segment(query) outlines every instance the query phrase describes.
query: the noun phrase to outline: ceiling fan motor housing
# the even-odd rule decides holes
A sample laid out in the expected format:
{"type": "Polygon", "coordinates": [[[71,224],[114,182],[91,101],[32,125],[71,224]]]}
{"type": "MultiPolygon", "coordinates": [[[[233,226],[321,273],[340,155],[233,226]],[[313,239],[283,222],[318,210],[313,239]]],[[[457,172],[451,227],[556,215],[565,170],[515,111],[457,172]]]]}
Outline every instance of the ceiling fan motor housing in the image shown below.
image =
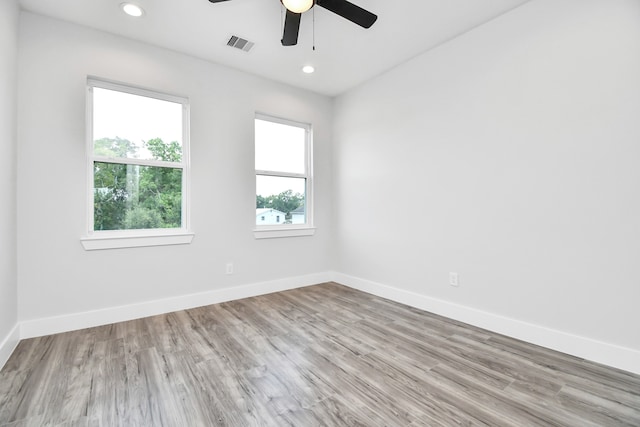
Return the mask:
{"type": "MultiPolygon", "coordinates": [[[[370,28],[377,19],[376,15],[346,0],[280,0],[286,9],[286,15],[284,25],[283,36],[281,42],[283,46],[292,46],[297,44],[301,18],[301,14],[310,10],[315,4],[364,28],[370,28]]],[[[230,0],[208,0],[212,3],[217,3],[230,0]]]]}
{"type": "Polygon", "coordinates": [[[314,0],[280,0],[280,1],[286,9],[294,13],[303,13],[307,11],[313,7],[315,2],[314,0]]]}

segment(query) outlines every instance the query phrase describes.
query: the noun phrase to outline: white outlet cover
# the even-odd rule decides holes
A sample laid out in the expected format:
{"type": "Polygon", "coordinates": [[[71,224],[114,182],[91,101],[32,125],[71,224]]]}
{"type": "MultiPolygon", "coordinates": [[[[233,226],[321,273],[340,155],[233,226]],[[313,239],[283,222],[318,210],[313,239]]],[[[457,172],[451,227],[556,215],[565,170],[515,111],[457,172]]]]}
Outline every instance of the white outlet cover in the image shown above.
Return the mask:
{"type": "Polygon", "coordinates": [[[454,272],[450,272],[449,275],[449,284],[456,287],[459,286],[459,280],[458,273],[454,272]]]}

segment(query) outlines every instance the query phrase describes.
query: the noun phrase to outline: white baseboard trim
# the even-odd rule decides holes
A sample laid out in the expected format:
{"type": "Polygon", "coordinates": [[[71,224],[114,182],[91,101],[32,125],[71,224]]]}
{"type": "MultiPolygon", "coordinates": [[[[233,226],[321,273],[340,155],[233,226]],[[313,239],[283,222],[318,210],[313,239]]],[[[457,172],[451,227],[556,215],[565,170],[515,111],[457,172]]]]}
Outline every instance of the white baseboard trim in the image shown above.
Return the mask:
{"type": "Polygon", "coordinates": [[[308,286],[330,281],[334,281],[349,287],[505,335],[554,350],[634,373],[640,375],[640,351],[576,335],[461,305],[405,290],[336,272],[324,272],[307,275],[237,286],[153,301],[52,317],[22,321],[0,342],[0,368],[4,365],[17,345],[19,340],[103,325],[192,308],[308,286]]]}
{"type": "Polygon", "coordinates": [[[24,321],[20,323],[20,339],[30,338],[98,326],[156,315],[192,308],[287,290],[308,286],[329,281],[331,276],[326,272],[237,286],[192,294],[116,307],[24,321]]]}
{"type": "Polygon", "coordinates": [[[10,332],[4,338],[0,343],[0,369],[2,369],[15,349],[19,342],[20,338],[20,329],[19,324],[16,324],[10,332]]]}
{"type": "Polygon", "coordinates": [[[349,287],[449,318],[564,353],[634,373],[640,375],[640,351],[576,335],[507,317],[427,296],[340,273],[334,272],[331,276],[334,281],[349,287]]]}

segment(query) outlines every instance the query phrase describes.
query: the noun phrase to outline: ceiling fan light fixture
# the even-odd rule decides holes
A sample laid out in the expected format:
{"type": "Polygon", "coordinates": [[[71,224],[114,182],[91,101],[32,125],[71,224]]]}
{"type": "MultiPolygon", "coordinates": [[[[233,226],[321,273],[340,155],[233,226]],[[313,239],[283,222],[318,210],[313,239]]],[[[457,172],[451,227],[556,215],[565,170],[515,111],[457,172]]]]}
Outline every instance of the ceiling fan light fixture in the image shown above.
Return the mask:
{"type": "Polygon", "coordinates": [[[305,12],[311,8],[314,4],[314,0],[281,0],[286,9],[294,13],[301,13],[305,12]]]}
{"type": "Polygon", "coordinates": [[[121,3],[120,8],[128,15],[134,17],[140,17],[144,14],[144,10],[139,6],[135,4],[131,3],[121,3]]]}

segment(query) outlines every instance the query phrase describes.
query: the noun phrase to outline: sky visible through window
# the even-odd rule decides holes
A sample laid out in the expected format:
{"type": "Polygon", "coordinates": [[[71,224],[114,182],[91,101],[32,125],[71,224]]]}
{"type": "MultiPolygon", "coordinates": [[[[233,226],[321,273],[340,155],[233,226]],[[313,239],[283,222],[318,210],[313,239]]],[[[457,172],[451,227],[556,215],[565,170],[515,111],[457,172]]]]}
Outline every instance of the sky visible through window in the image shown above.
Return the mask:
{"type": "MultiPolygon", "coordinates": [[[[306,174],[306,158],[305,154],[306,142],[305,136],[306,132],[304,128],[263,120],[255,119],[255,170],[262,170],[301,174],[306,174]]],[[[290,189],[295,193],[305,194],[305,179],[258,176],[256,180],[256,194],[263,196],[276,195],[290,189]]]]}
{"type": "Polygon", "coordinates": [[[113,138],[117,137],[128,140],[137,146],[137,158],[150,159],[151,155],[143,145],[143,141],[147,141],[154,138],[160,138],[166,143],[176,141],[182,145],[182,104],[100,88],[94,86],[93,91],[94,102],[93,135],[94,141],[103,138],[113,138]]]}

